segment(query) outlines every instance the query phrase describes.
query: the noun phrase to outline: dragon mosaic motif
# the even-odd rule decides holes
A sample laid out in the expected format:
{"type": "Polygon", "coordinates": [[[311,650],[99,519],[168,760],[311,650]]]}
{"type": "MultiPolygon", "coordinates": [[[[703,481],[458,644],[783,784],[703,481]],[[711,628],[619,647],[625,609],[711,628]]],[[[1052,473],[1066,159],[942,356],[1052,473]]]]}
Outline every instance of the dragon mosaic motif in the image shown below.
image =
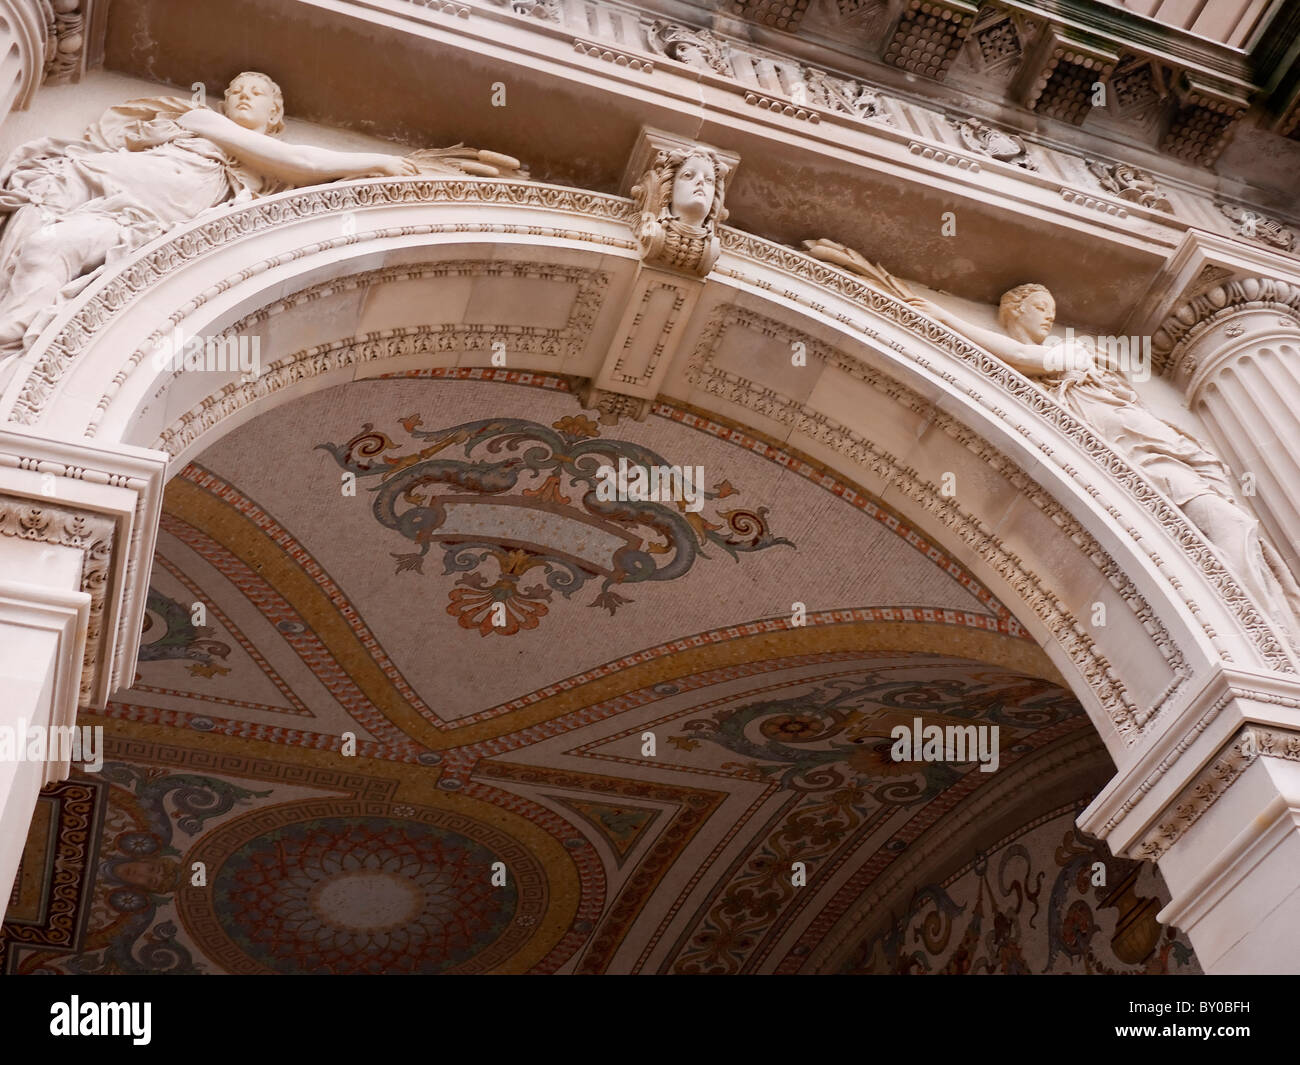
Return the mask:
{"type": "Polygon", "coordinates": [[[601,583],[589,605],[614,613],[632,600],[622,593],[630,584],[679,580],[714,548],[738,561],[742,554],[795,544],[769,531],[766,507],[720,509],[719,502],[740,493],[729,481],[720,480],[702,492],[706,509],[691,513],[682,501],[603,499],[597,489],[602,467],[649,471],[671,466],[662,456],[633,442],[600,438],[601,426],[583,415],[562,418],[549,426],[518,418],[485,419],[437,429],[422,429],[419,414],[399,420],[412,442],[408,449],[369,422],[345,444],[317,444],[373,492],[373,513],[379,524],[411,541],[419,550],[393,554],[398,571],[423,572],[424,561],[435,545],[442,550],[444,574],[461,574],[445,608],[464,628],[506,636],[537,627],[557,592],[567,600],[594,580],[601,583]]]}

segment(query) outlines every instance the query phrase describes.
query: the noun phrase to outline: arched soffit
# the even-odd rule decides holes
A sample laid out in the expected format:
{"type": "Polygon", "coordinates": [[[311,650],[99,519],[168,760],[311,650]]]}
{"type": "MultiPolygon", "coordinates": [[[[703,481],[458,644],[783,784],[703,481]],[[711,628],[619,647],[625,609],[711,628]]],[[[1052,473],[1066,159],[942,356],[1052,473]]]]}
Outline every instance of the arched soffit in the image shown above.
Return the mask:
{"type": "MultiPolygon", "coordinates": [[[[681,331],[663,393],[795,448],[914,521],[1008,604],[1076,690],[1118,763],[1133,758],[1149,726],[1195,693],[1188,680],[1225,662],[1251,669],[1292,671],[1290,659],[1259,609],[1181,512],[1087,427],[1002,362],[908,306],[796,251],[729,229],[721,257],[681,331]],[[804,344],[807,367],[791,365],[795,344],[804,344]]],[[[624,315],[637,261],[629,200],[512,180],[359,180],[298,191],[214,213],[149,246],[120,269],[92,284],[51,323],[19,365],[0,401],[0,418],[59,436],[160,447],[183,459],[245,420],[305,392],[351,379],[428,367],[489,367],[501,340],[510,370],[594,377],[624,315]],[[224,335],[260,337],[263,372],[249,383],[232,373],[176,373],[156,358],[167,339],[224,335]]]]}

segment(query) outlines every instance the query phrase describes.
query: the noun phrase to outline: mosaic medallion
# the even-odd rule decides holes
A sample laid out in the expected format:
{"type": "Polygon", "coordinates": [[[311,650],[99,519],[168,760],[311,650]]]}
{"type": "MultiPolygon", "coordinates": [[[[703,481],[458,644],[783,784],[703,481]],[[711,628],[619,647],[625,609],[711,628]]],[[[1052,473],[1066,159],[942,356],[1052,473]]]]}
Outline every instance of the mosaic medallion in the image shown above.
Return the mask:
{"type": "Polygon", "coordinates": [[[530,935],[545,906],[545,876],[534,856],[500,830],[454,813],[403,806],[401,818],[380,803],[292,803],[230,822],[208,838],[187,860],[207,861],[212,874],[209,892],[190,891],[182,904],[188,929],[233,972],[364,974],[484,971],[507,959],[530,935]],[[492,884],[493,864],[501,861],[508,871],[504,887],[492,884]]]}

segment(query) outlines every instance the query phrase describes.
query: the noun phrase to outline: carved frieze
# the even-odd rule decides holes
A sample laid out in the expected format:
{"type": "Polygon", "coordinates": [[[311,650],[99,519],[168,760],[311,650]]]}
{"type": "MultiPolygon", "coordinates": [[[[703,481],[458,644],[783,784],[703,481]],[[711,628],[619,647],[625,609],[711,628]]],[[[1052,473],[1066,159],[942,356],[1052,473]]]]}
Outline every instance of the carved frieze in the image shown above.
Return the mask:
{"type": "Polygon", "coordinates": [[[1289,252],[1296,247],[1296,233],[1278,220],[1269,217],[1251,208],[1221,201],[1217,205],[1221,213],[1232,222],[1234,231],[1237,235],[1289,252]]]}
{"type": "Polygon", "coordinates": [[[655,19],[646,26],[648,44],[655,53],[697,69],[729,77],[732,73],[729,60],[730,50],[729,43],[709,30],[696,29],[655,19]]]}
{"type": "Polygon", "coordinates": [[[835,77],[815,68],[805,68],[803,72],[806,102],[811,105],[835,112],[843,113],[859,119],[887,119],[883,112],[883,106],[879,94],[868,86],[855,80],[835,77]]]}
{"type": "Polygon", "coordinates": [[[1028,170],[1037,170],[1037,165],[1030,155],[1026,142],[1021,138],[990,126],[975,117],[960,119],[951,116],[948,121],[957,131],[964,145],[970,150],[1001,162],[1011,163],[1028,170]]]}
{"type": "Polygon", "coordinates": [[[1171,213],[1173,208],[1164,191],[1156,182],[1155,178],[1148,172],[1126,163],[1111,163],[1093,160],[1088,162],[1087,167],[1102,188],[1121,199],[1139,204],[1140,206],[1171,213]]]}
{"type": "Polygon", "coordinates": [[[561,7],[560,0],[489,0],[493,5],[506,8],[521,16],[536,18],[543,21],[554,22],[561,22],[561,7]]]}

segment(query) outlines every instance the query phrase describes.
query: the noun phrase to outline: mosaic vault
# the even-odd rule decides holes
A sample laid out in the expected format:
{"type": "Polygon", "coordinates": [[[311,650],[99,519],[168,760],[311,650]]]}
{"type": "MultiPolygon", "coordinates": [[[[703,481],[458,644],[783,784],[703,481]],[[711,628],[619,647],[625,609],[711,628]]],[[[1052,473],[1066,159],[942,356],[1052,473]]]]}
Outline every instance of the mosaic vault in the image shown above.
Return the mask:
{"type": "Polygon", "coordinates": [[[249,422],[176,476],[168,490],[135,686],[90,720],[106,728],[106,766],[46,790],[29,838],[0,948],[5,972],[333,973],[954,971],[1197,972],[1189,945],[1154,922],[1166,893],[1153,868],[1117,860],[1071,825],[1111,766],[1086,715],[1005,607],[962,567],[881,503],[791,450],[678,405],[657,402],[645,423],[581,416],[564,378],[429,371],[330,389],[249,422]],[[1002,767],[990,776],[973,764],[895,763],[889,755],[891,728],[921,719],[930,724],[998,724],[1002,767]],[[594,466],[616,461],[702,467],[705,503],[601,504],[594,493],[594,466]],[[503,602],[510,621],[495,633],[483,603],[503,602]],[[808,623],[791,625],[791,588],[798,588],[808,623]],[[806,887],[791,884],[792,862],[804,863],[806,887]]]}

